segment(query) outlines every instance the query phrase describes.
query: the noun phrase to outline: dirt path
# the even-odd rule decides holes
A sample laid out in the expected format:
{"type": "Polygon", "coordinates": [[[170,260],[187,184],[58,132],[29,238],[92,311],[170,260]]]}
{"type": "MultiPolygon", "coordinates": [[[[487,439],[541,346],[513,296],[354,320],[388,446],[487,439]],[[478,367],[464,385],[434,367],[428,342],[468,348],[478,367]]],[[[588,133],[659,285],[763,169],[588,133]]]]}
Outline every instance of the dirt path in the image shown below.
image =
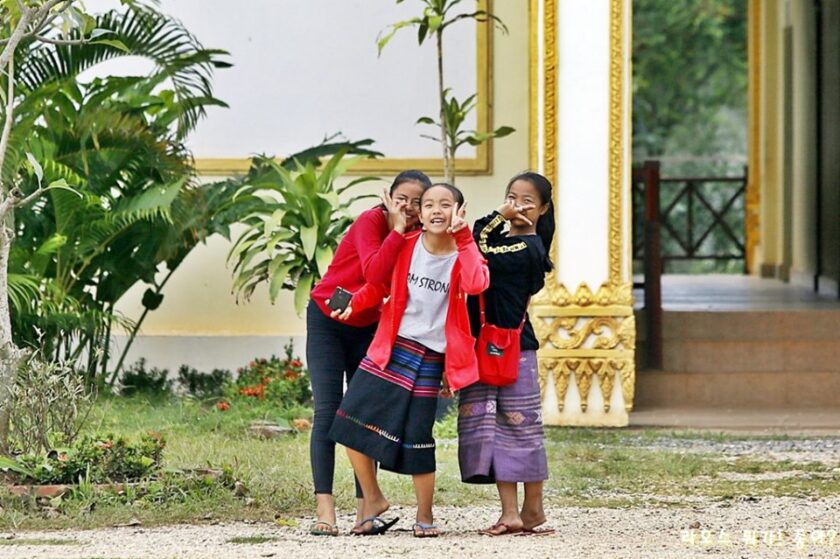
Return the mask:
{"type": "MultiPolygon", "coordinates": [[[[22,532],[0,544],[0,558],[187,558],[215,559],[275,557],[279,559],[410,557],[414,558],[447,557],[550,558],[569,557],[617,558],[766,557],[840,557],[840,497],[817,500],[769,497],[725,503],[708,500],[694,501],[689,508],[657,508],[605,509],[562,508],[549,510],[551,526],[558,529],[556,535],[494,538],[478,535],[475,530],[493,523],[495,510],[488,508],[440,508],[436,511],[446,534],[436,540],[415,540],[409,531],[413,510],[404,507],[393,511],[403,518],[392,532],[376,537],[315,538],[306,532],[310,519],[299,519],[299,527],[238,523],[102,529],[87,531],[22,532]],[[264,543],[231,543],[235,538],[272,538],[264,543]],[[50,540],[52,545],[18,545],[36,539],[50,540]]],[[[350,518],[341,518],[342,528],[350,528],[350,518]]]]}

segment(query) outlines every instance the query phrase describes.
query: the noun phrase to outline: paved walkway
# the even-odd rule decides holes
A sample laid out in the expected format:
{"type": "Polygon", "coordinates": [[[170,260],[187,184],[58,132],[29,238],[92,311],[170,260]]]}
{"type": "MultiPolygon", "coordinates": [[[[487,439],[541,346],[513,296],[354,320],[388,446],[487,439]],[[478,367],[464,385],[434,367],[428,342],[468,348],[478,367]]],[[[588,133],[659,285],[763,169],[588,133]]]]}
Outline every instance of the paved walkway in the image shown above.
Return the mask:
{"type": "Polygon", "coordinates": [[[840,435],[840,409],[834,408],[697,408],[656,408],[633,411],[630,415],[630,426],[639,428],[656,427],[676,429],[690,429],[773,435],[840,435]]]}

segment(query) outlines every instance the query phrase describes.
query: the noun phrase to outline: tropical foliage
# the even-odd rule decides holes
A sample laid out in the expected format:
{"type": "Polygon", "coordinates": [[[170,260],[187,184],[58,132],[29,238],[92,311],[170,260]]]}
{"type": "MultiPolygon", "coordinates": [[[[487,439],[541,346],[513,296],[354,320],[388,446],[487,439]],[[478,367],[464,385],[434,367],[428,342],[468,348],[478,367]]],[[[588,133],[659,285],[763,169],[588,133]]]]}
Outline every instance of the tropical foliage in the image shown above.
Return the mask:
{"type": "Polygon", "coordinates": [[[26,194],[45,182],[73,185],[75,192],[56,188],[16,214],[17,239],[9,259],[16,343],[38,346],[48,358],[77,358],[87,350],[89,375],[105,368],[112,326],[132,327],[131,321],[114,313],[115,302],[139,280],[150,285],[142,304],[151,311],[161,303],[160,290],[168,277],[158,280],[159,267],[163,264],[170,274],[197,242],[216,231],[201,212],[214,195],[198,187],[192,173],[191,160],[182,140],[210,106],[225,104],[212,96],[210,81],[213,70],[227,66],[222,51],[204,48],[179,22],[140,3],[95,16],[93,25],[126,46],[125,51],[109,42],[60,45],[33,42],[18,51],[18,104],[11,149],[2,173],[26,194]],[[80,81],[80,74],[107,60],[127,55],[147,57],[155,66],[148,76],[112,76],[80,81]],[[22,166],[22,154],[30,154],[22,166]]]}
{"type": "MultiPolygon", "coordinates": [[[[251,199],[254,209],[242,220],[247,226],[230,251],[228,259],[233,265],[234,289],[238,297],[248,299],[260,283],[268,282],[270,300],[275,300],[281,289],[294,290],[295,309],[300,315],[308,299],[312,285],[325,273],[340,239],[353,220],[350,208],[354,203],[371,195],[341,196],[356,185],[377,179],[373,177],[358,178],[339,188],[334,182],[361,156],[350,158],[345,157],[350,150],[350,146],[341,148],[320,168],[314,160],[303,161],[295,156],[281,164],[270,158],[261,158],[255,163],[265,171],[252,180],[237,193],[236,199],[251,199]]],[[[352,144],[357,147],[369,144],[368,140],[352,144]]]]}

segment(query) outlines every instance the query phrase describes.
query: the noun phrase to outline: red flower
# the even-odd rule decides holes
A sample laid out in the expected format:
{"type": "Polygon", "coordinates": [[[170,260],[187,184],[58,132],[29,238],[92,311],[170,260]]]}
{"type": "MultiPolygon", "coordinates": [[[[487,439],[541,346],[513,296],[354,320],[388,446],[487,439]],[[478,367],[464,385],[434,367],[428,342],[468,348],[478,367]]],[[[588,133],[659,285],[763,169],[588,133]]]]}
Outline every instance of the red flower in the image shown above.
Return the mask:
{"type": "Polygon", "coordinates": [[[298,367],[298,368],[302,366],[302,362],[300,360],[296,359],[295,359],[291,361],[290,365],[293,367],[298,367]]]}
{"type": "Polygon", "coordinates": [[[295,371],[289,369],[285,371],[285,378],[288,380],[296,380],[299,378],[299,374],[295,371]]]}
{"type": "Polygon", "coordinates": [[[230,408],[230,404],[225,401],[221,401],[216,404],[216,408],[220,411],[222,412],[226,411],[230,408]]]}

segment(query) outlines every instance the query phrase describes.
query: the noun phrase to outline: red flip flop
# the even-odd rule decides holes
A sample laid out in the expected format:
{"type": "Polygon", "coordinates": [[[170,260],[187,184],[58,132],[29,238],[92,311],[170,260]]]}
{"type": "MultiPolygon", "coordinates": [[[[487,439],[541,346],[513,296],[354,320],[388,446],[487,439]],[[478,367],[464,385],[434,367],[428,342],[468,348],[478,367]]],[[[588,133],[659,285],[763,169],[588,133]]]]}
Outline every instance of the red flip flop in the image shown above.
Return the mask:
{"type": "Polygon", "coordinates": [[[512,528],[508,525],[500,522],[487,529],[479,531],[483,535],[494,537],[509,535],[514,535],[521,534],[524,530],[520,528],[512,528]],[[497,530],[502,529],[502,532],[497,530]]]}

